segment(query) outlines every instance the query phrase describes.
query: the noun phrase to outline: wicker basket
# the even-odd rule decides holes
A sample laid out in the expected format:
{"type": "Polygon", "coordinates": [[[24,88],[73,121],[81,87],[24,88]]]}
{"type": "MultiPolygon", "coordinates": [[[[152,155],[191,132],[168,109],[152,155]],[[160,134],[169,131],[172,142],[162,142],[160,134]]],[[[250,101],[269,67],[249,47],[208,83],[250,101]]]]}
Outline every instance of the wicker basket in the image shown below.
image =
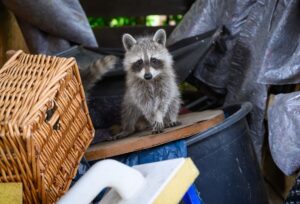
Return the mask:
{"type": "Polygon", "coordinates": [[[31,55],[18,51],[0,70],[0,182],[22,182],[24,195],[23,197],[24,203],[54,203],[69,187],[73,177],[75,176],[79,163],[84,153],[91,141],[94,135],[94,130],[89,115],[81,82],[77,65],[73,58],[68,59],[41,55],[31,55]]]}

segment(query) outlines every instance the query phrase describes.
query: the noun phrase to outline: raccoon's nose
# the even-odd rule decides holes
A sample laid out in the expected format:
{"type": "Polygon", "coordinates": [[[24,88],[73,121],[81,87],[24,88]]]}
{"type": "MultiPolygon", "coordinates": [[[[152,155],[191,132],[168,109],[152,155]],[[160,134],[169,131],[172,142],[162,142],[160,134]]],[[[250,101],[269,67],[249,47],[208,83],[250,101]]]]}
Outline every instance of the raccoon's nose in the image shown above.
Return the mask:
{"type": "Polygon", "coordinates": [[[150,73],[145,73],[144,78],[144,79],[148,80],[152,79],[152,74],[150,73]]]}

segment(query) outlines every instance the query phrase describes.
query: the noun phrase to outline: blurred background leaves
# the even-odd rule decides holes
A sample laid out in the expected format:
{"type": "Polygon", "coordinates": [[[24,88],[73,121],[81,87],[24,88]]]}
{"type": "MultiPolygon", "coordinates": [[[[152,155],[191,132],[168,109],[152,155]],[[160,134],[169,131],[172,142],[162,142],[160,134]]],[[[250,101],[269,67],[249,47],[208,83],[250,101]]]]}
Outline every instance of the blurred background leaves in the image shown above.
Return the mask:
{"type": "Polygon", "coordinates": [[[92,28],[111,27],[133,26],[141,25],[150,27],[153,26],[157,26],[176,25],[180,22],[183,17],[182,15],[147,15],[149,16],[135,17],[88,17],[89,22],[92,28]]]}

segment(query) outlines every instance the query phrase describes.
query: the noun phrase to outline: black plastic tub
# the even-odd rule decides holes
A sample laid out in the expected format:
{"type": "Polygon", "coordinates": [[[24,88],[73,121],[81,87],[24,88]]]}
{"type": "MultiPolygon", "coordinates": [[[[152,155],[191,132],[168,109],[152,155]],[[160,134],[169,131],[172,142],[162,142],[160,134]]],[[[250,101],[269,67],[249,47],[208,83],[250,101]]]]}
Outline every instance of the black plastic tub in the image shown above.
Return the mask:
{"type": "Polygon", "coordinates": [[[246,117],[252,108],[251,104],[247,102],[241,105],[235,105],[224,108],[225,120],[220,124],[198,135],[192,137],[187,140],[188,152],[188,156],[192,158],[194,162],[200,171],[200,175],[197,179],[195,183],[205,204],[266,204],[268,201],[264,183],[255,154],[251,139],[248,132],[248,126],[246,117]]]}

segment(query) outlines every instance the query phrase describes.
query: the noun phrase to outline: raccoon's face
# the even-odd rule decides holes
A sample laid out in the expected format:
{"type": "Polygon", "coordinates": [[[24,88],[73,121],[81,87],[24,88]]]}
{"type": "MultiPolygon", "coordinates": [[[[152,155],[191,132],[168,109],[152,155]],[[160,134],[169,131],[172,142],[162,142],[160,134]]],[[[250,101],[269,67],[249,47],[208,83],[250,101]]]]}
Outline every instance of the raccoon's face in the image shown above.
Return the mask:
{"type": "Polygon", "coordinates": [[[143,55],[141,55],[137,58],[131,63],[131,66],[129,71],[131,72],[140,78],[147,80],[150,80],[156,77],[164,70],[161,69],[164,69],[164,60],[162,59],[160,59],[160,57],[155,55],[151,55],[147,50],[144,50],[143,55]]]}
{"type": "Polygon", "coordinates": [[[168,71],[172,66],[172,58],[165,46],[166,40],[166,34],[164,30],[160,29],[155,34],[152,38],[141,38],[137,40],[132,37],[131,35],[127,34],[123,35],[123,44],[126,51],[124,62],[124,66],[127,73],[138,77],[144,80],[150,80],[155,78],[161,74],[168,71]]]}

